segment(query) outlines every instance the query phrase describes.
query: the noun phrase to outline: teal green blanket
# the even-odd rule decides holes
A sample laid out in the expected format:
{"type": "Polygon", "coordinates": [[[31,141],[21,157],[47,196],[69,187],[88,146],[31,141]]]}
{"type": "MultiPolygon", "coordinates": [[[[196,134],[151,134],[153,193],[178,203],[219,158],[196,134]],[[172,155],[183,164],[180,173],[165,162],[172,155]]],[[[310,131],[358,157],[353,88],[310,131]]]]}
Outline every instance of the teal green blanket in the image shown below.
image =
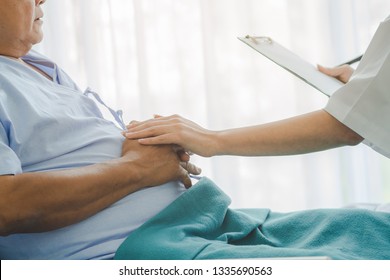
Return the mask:
{"type": "Polygon", "coordinates": [[[116,252],[115,259],[207,259],[293,257],[326,256],[335,259],[390,259],[390,214],[356,209],[325,209],[302,211],[290,213],[274,213],[267,209],[255,209],[235,210],[228,208],[231,200],[208,178],[204,178],[161,212],[132,233],[122,244],[116,252]]]}

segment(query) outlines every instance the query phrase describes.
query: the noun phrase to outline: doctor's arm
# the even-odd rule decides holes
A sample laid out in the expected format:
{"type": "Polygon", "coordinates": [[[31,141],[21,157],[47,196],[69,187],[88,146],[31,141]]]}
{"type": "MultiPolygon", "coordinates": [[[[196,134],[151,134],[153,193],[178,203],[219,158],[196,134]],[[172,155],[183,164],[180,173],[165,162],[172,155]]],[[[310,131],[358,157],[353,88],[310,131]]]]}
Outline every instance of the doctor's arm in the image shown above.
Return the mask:
{"type": "MultiPolygon", "coordinates": [[[[205,129],[194,123],[179,116],[174,116],[163,118],[159,117],[145,122],[135,123],[129,126],[126,135],[129,139],[139,139],[140,143],[145,145],[156,144],[166,144],[171,143],[179,145],[186,149],[203,156],[226,155],[260,156],[275,155],[287,155],[308,153],[348,145],[355,145],[363,141],[362,137],[336,119],[324,110],[320,110],[311,113],[267,124],[221,131],[212,131],[205,129]]],[[[345,83],[349,81],[354,71],[348,64],[333,68],[318,66],[319,71],[336,78],[345,83]]]]}
{"type": "Polygon", "coordinates": [[[164,144],[173,143],[202,156],[208,157],[218,155],[264,156],[303,154],[348,145],[356,145],[363,141],[362,137],[336,119],[324,110],[319,110],[307,114],[261,125],[218,131],[207,130],[192,122],[179,116],[162,117],[139,123],[129,127],[126,137],[138,140],[141,144],[146,145],[164,144]]]}
{"type": "Polygon", "coordinates": [[[89,166],[59,171],[20,174],[0,176],[0,235],[4,236],[15,233],[42,232],[52,230],[76,223],[95,214],[129,194],[147,186],[156,186],[174,180],[182,180],[189,186],[187,171],[181,166],[177,154],[171,146],[148,147],[139,145],[136,141],[125,140],[122,149],[122,157],[117,159],[89,166]]]}

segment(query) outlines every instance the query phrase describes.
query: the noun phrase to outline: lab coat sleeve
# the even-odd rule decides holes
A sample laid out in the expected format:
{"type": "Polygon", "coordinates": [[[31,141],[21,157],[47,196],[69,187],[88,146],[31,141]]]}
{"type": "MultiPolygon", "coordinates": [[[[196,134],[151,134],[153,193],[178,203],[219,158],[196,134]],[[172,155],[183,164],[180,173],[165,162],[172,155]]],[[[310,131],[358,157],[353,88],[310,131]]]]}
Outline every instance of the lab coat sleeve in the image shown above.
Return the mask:
{"type": "Polygon", "coordinates": [[[350,81],[332,95],[325,109],[330,114],[363,137],[365,138],[365,143],[382,154],[390,158],[390,54],[390,21],[388,20],[381,23],[359,65],[350,81]]]}

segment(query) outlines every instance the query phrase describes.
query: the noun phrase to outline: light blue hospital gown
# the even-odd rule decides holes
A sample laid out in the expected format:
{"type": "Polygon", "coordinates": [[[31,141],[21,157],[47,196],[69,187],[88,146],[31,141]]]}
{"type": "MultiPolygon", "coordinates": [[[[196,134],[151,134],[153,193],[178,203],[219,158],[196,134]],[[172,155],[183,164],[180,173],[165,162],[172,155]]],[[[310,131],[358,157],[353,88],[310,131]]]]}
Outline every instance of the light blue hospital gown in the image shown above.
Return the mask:
{"type": "MultiPolygon", "coordinates": [[[[118,115],[114,114],[120,124],[116,124],[103,118],[98,106],[98,96],[89,89],[82,93],[72,80],[52,62],[32,50],[23,60],[38,67],[52,77],[51,81],[29,67],[6,57],[0,55],[0,175],[17,174],[28,172],[39,172],[80,167],[120,157],[123,138],[120,127],[124,125],[118,115]]],[[[30,234],[16,234],[0,238],[0,259],[108,259],[112,258],[117,248],[127,236],[131,232],[168,205],[185,190],[179,183],[173,182],[158,187],[144,189],[124,198],[105,210],[80,223],[50,232],[30,234]]]]}

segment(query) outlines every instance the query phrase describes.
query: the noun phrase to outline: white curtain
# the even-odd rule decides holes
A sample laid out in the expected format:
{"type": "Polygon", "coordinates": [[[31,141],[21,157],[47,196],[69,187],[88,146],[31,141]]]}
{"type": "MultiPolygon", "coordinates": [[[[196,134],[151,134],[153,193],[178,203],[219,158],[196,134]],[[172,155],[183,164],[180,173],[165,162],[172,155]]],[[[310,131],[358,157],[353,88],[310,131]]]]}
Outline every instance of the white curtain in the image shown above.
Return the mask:
{"type": "MultiPolygon", "coordinates": [[[[323,108],[327,101],[326,97],[244,45],[236,37],[248,34],[270,36],[309,61],[329,66],[337,64],[364,52],[378,25],[390,12],[390,1],[386,0],[128,0],[48,0],[45,5],[45,41],[36,48],[54,60],[71,75],[82,88],[89,86],[96,90],[108,104],[117,109],[123,109],[125,121],[147,119],[155,113],[166,115],[178,113],[210,129],[222,129],[263,123],[323,108]]],[[[236,157],[221,157],[209,159],[194,157],[193,161],[202,167],[204,175],[211,178],[232,197],[234,207],[267,207],[279,212],[322,207],[338,207],[357,202],[382,202],[390,200],[390,165],[388,160],[362,145],[357,147],[339,149],[301,156],[244,158],[236,157]]]]}

